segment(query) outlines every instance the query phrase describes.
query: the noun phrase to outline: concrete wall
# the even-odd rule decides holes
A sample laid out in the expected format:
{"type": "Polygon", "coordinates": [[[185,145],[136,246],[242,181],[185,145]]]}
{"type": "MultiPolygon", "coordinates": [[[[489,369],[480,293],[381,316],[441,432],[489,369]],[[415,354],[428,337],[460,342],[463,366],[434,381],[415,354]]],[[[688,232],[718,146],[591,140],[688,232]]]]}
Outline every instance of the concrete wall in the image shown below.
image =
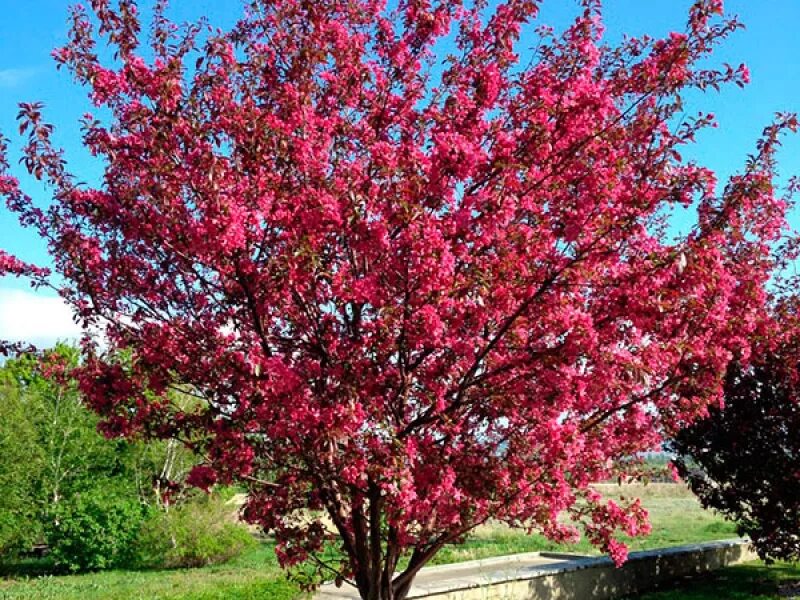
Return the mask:
{"type": "MultiPolygon", "coordinates": [[[[608,557],[581,557],[544,553],[539,554],[540,560],[535,560],[532,553],[469,563],[422,569],[411,591],[409,599],[452,600],[605,600],[645,591],[664,584],[671,584],[687,576],[697,575],[740,562],[757,559],[746,540],[738,539],[631,553],[627,562],[618,569],[608,557]]],[[[319,600],[358,599],[354,590],[336,589],[324,585],[317,596],[319,600]]]]}
{"type": "Polygon", "coordinates": [[[745,542],[732,541],[679,547],[670,549],[632,553],[623,567],[617,569],[609,558],[584,558],[538,568],[529,578],[498,582],[476,588],[458,590],[456,585],[450,590],[431,594],[421,590],[410,597],[447,600],[601,600],[617,598],[651,589],[660,585],[673,583],[682,578],[707,572],[729,565],[758,558],[745,542]]]}

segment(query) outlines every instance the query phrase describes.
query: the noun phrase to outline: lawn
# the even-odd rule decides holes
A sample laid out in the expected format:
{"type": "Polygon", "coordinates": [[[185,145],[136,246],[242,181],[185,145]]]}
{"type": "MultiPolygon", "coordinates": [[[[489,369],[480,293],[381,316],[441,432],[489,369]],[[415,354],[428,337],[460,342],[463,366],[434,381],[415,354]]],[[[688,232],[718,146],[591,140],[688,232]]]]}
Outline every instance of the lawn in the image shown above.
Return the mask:
{"type": "MultiPolygon", "coordinates": [[[[274,600],[293,600],[303,597],[298,587],[288,581],[278,567],[271,543],[265,542],[246,554],[223,565],[194,569],[151,571],[130,571],[120,570],[81,575],[63,576],[42,575],[48,565],[42,561],[0,566],[0,599],[85,600],[113,599],[118,600],[150,599],[201,600],[222,599],[239,600],[267,598],[274,600]]],[[[652,484],[646,487],[628,487],[622,490],[616,486],[603,486],[602,492],[610,497],[622,494],[641,498],[651,517],[653,532],[650,536],[629,541],[631,548],[637,550],[734,537],[734,528],[716,515],[702,509],[688,490],[671,484],[652,484]]],[[[573,546],[556,545],[538,536],[529,536],[501,525],[489,525],[479,528],[463,545],[444,548],[433,563],[440,564],[528,551],[555,550],[582,553],[595,552],[585,541],[573,546]]],[[[672,600],[681,596],[662,596],[658,600],[672,600]]]]}
{"type": "Polygon", "coordinates": [[[303,597],[296,585],[289,583],[278,566],[272,544],[264,543],[248,553],[223,565],[192,569],[140,571],[117,570],[79,575],[57,576],[37,576],[46,565],[41,563],[23,563],[12,570],[10,566],[3,567],[5,579],[0,581],[0,599],[61,600],[142,600],[146,599],[183,600],[292,600],[303,597]]]}

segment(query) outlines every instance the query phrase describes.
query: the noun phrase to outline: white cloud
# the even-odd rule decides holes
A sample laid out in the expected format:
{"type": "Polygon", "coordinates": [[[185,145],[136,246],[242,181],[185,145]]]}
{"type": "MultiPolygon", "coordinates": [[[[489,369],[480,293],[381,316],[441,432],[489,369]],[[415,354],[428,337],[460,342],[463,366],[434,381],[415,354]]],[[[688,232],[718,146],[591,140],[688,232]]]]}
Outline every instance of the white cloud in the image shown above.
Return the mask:
{"type": "Polygon", "coordinates": [[[0,340],[27,342],[39,347],[50,347],[58,341],[77,341],[81,336],[82,332],[79,326],[72,321],[72,309],[60,297],[41,294],[31,291],[12,289],[0,289],[0,340]]]}
{"type": "Polygon", "coordinates": [[[13,88],[24,83],[35,75],[36,70],[32,68],[14,68],[10,69],[0,69],[0,88],[13,88]]]}

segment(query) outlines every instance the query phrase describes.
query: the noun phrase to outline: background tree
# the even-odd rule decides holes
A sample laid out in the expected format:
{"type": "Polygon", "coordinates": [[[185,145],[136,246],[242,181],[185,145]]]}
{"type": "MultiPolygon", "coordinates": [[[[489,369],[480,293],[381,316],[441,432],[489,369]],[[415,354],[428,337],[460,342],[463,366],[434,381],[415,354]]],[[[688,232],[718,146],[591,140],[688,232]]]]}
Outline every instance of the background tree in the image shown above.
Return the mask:
{"type": "MultiPolygon", "coordinates": [[[[50,557],[57,566],[78,569],[103,568],[117,564],[142,523],[153,494],[153,465],[145,465],[141,458],[145,456],[143,445],[123,440],[107,440],[96,430],[100,418],[84,404],[69,373],[78,366],[79,353],[76,348],[62,344],[40,355],[24,354],[8,360],[0,368],[0,410],[7,419],[0,420],[0,437],[6,450],[2,470],[12,476],[6,480],[4,501],[0,507],[0,523],[13,524],[13,530],[24,533],[15,544],[4,547],[0,558],[6,559],[37,544],[46,544],[50,550],[50,557]],[[149,480],[147,486],[140,488],[137,484],[142,475],[149,480]]],[[[154,448],[145,450],[150,454],[156,453],[154,448]]]]}
{"type": "MultiPolygon", "coordinates": [[[[20,130],[28,135],[24,164],[53,188],[53,203],[38,208],[7,171],[0,180],[9,207],[46,239],[63,283],[59,290],[87,327],[103,331],[108,350],[85,343],[86,362],[76,373],[107,434],[179,438],[207,461],[188,476],[200,488],[237,479],[250,485],[245,517],[275,532],[283,565],[316,560],[321,574],[351,581],[366,600],[403,599],[419,569],[440,549],[491,517],[563,540],[578,534],[556,517],[565,511],[590,539],[621,563],[626,552],[613,533],[647,531],[643,509],[604,501],[587,487],[612,473],[615,459],[658,446],[661,431],[686,421],[720,395],[725,366],[744,346],[764,303],[771,244],[783,231],[786,202],[773,191],[774,151],[781,130],[796,123],[787,115],[766,130],[755,154],[717,196],[714,174],[678,153],[714,117],[684,113],[683,92],[748,81],[745,67],[707,67],[712,47],[739,27],[716,0],[701,0],[691,9],[686,30],[660,39],[626,39],[617,47],[603,44],[599,1],[583,0],[583,11],[562,35],[532,25],[539,7],[534,0],[510,0],[491,9],[484,3],[406,0],[392,8],[373,0],[251,0],[242,19],[228,32],[172,25],[157,2],[147,48],[134,1],[91,0],[92,15],[75,8],[69,44],[54,53],[102,110],[84,121],[84,144],[103,161],[104,177],[98,189],[80,183],[68,171],[38,104],[21,104],[20,130]],[[665,234],[671,208],[697,203],[697,221],[689,233],[673,239],[665,234]],[[328,541],[343,549],[340,565],[320,558],[328,541]],[[189,409],[170,402],[171,388],[197,397],[189,409]],[[100,60],[97,40],[109,42],[114,58],[100,60]],[[314,515],[326,512],[334,531],[314,515]],[[518,48],[536,47],[522,59],[518,48]]],[[[45,272],[1,254],[0,269],[44,282],[45,272]]]]}
{"type": "Polygon", "coordinates": [[[0,556],[8,556],[29,548],[40,539],[42,531],[41,526],[37,518],[37,505],[35,501],[35,484],[42,466],[43,460],[38,446],[36,432],[27,418],[26,405],[13,382],[5,370],[0,370],[0,454],[3,458],[0,462],[0,489],[5,490],[0,496],[0,556]]]}
{"type": "MultiPolygon", "coordinates": [[[[209,496],[181,486],[197,458],[174,439],[146,444],[137,439],[107,439],[96,430],[100,419],[84,402],[70,373],[79,365],[78,349],[62,344],[38,354],[22,354],[0,365],[0,483],[4,492],[0,498],[0,565],[42,543],[48,548],[47,563],[57,570],[91,570],[122,566],[142,568],[187,567],[223,562],[256,543],[248,530],[233,520],[231,507],[226,504],[233,490],[221,490],[209,496]]],[[[177,406],[188,407],[194,399],[174,393],[170,400],[177,406]]]]}
{"type": "Polygon", "coordinates": [[[59,504],[64,497],[68,497],[109,474],[122,472],[127,467],[125,453],[130,445],[125,443],[110,444],[95,430],[99,418],[82,404],[75,382],[68,382],[68,372],[78,366],[79,353],[75,347],[60,345],[47,353],[43,360],[32,354],[22,355],[5,363],[2,368],[10,387],[9,392],[23,398],[26,424],[35,431],[35,439],[31,447],[39,452],[41,460],[39,472],[32,471],[29,476],[36,483],[38,511],[44,511],[59,504]]]}
{"type": "Polygon", "coordinates": [[[749,536],[762,560],[799,560],[800,553],[800,338],[797,334],[797,318],[784,313],[778,326],[784,332],[778,340],[763,344],[752,363],[744,366],[737,362],[729,365],[724,388],[724,404],[711,406],[706,417],[681,430],[670,444],[677,455],[674,461],[680,476],[686,479],[705,507],[718,510],[737,523],[740,534],[749,536]]]}

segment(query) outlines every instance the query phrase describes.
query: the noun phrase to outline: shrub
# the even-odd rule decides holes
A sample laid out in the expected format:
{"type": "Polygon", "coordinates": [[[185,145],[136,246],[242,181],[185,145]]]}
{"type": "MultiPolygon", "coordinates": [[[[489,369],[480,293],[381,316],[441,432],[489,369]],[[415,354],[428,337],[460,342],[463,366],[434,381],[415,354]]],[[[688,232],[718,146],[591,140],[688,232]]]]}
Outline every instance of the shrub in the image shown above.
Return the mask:
{"type": "Polygon", "coordinates": [[[723,409],[712,408],[708,417],[695,423],[679,432],[672,445],[677,457],[674,461],[680,475],[685,478],[704,506],[716,509],[735,521],[740,534],[749,536],[761,558],[768,560],[783,559],[800,560],[800,387],[797,348],[793,347],[761,356],[755,364],[745,368],[735,365],[728,370],[725,386],[725,404],[723,409]]]}
{"type": "MultiPolygon", "coordinates": [[[[197,459],[176,440],[145,442],[138,440],[107,439],[98,430],[98,416],[89,409],[67,373],[79,364],[78,349],[59,344],[41,355],[21,354],[0,364],[0,558],[6,560],[44,541],[54,545],[59,568],[73,570],[105,568],[114,564],[122,543],[130,543],[128,526],[115,526],[118,517],[140,512],[139,502],[155,506],[164,492],[165,482],[181,480],[197,459]],[[83,526],[102,528],[103,534],[97,539],[85,540],[81,530],[83,526]],[[98,514],[107,503],[115,509],[106,519],[98,514]],[[115,506],[121,497],[123,506],[115,506]]],[[[130,527],[137,532],[142,516],[131,520],[130,527]]],[[[175,403],[188,402],[176,394],[175,403]]]]}
{"type": "Polygon", "coordinates": [[[112,568],[127,565],[133,543],[147,512],[145,506],[135,497],[111,489],[96,488],[83,491],[58,504],[49,511],[45,532],[51,556],[56,567],[74,572],[112,568]]]}
{"type": "Polygon", "coordinates": [[[140,568],[198,567],[223,562],[237,556],[257,543],[244,526],[234,521],[233,508],[217,495],[197,497],[170,510],[151,513],[149,517],[142,525],[137,537],[133,551],[133,564],[140,568]]]}
{"type": "Polygon", "coordinates": [[[39,537],[41,528],[36,518],[36,496],[37,490],[35,483],[42,468],[43,454],[37,444],[36,432],[27,419],[29,408],[6,374],[0,370],[0,557],[6,558],[30,547],[39,537]]]}

